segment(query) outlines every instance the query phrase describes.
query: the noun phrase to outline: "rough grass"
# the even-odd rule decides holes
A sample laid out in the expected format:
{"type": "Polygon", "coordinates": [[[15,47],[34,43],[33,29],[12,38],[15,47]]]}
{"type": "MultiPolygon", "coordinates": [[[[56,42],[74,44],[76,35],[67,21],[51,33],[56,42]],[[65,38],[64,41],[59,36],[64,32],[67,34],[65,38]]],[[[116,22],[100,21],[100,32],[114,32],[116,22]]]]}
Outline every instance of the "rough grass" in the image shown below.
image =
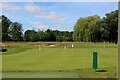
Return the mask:
{"type": "Polygon", "coordinates": [[[78,42],[74,43],[75,48],[71,48],[71,46],[72,42],[64,42],[60,43],[54,42],[41,42],[31,43],[21,42],[17,43],[10,42],[2,44],[10,46],[12,47],[5,47],[9,50],[6,52],[2,53],[3,55],[3,69],[4,73],[6,71],[27,71],[32,72],[36,71],[43,72],[67,72],[65,71],[75,72],[81,77],[116,77],[117,75],[117,56],[118,54],[117,45],[113,44],[105,43],[80,43],[78,42]],[[92,56],[94,51],[97,51],[98,53],[98,69],[104,69],[108,71],[106,72],[95,72],[94,68],[93,70],[92,67],[92,56]],[[57,48],[49,48],[45,46],[41,48],[41,50],[40,51],[38,46],[34,46],[33,44],[40,44],[44,45],[51,44],[62,44],[64,45],[57,48]],[[64,47],[65,44],[67,47],[66,51],[63,47],[64,47]]]}

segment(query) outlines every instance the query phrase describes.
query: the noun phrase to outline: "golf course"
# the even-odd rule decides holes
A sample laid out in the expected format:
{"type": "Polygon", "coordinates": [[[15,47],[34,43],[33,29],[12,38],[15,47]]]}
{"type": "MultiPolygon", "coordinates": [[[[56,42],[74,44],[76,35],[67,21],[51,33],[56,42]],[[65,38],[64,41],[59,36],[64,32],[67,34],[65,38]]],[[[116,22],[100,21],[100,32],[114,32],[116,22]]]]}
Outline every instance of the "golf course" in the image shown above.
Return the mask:
{"type": "Polygon", "coordinates": [[[2,13],[0,16],[0,39],[1,43],[0,48],[0,58],[2,55],[1,67],[2,65],[2,77],[7,79],[11,78],[47,78],[65,78],[65,80],[71,78],[76,78],[82,80],[79,78],[84,78],[90,79],[95,78],[95,80],[99,80],[101,77],[101,80],[111,79],[113,80],[118,78],[118,48],[119,42],[118,18],[119,18],[118,2],[103,2],[99,1],[93,2],[83,2],[66,2],[60,1],[56,2],[38,2],[31,1],[29,2],[7,2],[9,3],[2,2],[2,8],[1,6],[2,13]]]}
{"type": "Polygon", "coordinates": [[[99,43],[81,42],[6,42],[2,44],[7,50],[8,51],[0,53],[1,56],[2,54],[2,64],[3,78],[9,78],[18,77],[16,78],[23,77],[32,78],[36,77],[41,78],[102,78],[106,77],[111,78],[116,78],[117,76],[117,67],[118,49],[116,44],[110,43],[99,43]],[[97,52],[98,54],[98,67],[97,69],[93,69],[93,52],[97,52]],[[74,47],[72,47],[72,44],[74,44],[74,47]],[[63,47],[66,46],[66,48],[63,47]],[[98,71],[95,70],[100,70],[97,72],[98,71]],[[104,70],[106,71],[101,71],[104,70]]]}

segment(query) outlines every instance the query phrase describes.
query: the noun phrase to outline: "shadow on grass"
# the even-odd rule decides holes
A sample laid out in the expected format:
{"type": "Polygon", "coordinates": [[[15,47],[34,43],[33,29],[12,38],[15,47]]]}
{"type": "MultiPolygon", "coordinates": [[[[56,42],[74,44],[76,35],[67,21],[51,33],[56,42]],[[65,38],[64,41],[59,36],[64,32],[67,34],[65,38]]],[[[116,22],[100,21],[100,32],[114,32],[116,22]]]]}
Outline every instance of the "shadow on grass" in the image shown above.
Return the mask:
{"type": "Polygon", "coordinates": [[[101,69],[97,70],[94,71],[98,72],[107,72],[107,70],[101,69]]]}
{"type": "Polygon", "coordinates": [[[8,55],[15,54],[26,51],[27,50],[29,49],[25,48],[10,48],[6,50],[9,50],[1,53],[3,54],[1,55],[8,55]]]}

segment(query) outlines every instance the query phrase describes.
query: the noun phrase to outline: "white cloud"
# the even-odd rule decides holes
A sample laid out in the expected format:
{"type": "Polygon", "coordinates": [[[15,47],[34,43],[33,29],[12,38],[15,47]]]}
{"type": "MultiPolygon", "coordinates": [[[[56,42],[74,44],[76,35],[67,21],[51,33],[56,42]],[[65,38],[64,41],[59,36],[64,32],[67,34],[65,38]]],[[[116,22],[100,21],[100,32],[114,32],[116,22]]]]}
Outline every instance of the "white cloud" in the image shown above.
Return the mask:
{"type": "Polygon", "coordinates": [[[39,22],[30,22],[32,25],[38,28],[43,29],[47,29],[48,27],[39,22]]]}
{"type": "Polygon", "coordinates": [[[46,10],[46,8],[36,5],[33,3],[28,3],[24,8],[25,10],[29,12],[36,13],[35,18],[49,20],[56,20],[63,21],[66,19],[58,13],[56,12],[50,12],[46,10]]]}
{"type": "Polygon", "coordinates": [[[0,3],[2,6],[1,5],[0,9],[5,10],[15,11],[20,10],[23,8],[16,6],[4,3],[5,4],[1,3],[0,3]]]}
{"type": "Polygon", "coordinates": [[[33,13],[35,17],[35,18],[48,20],[52,20],[57,21],[55,20],[60,21],[65,21],[66,20],[63,16],[56,12],[48,11],[47,12],[46,8],[42,7],[37,5],[32,2],[28,3],[24,6],[21,6],[21,7],[13,5],[6,3],[2,4],[1,2],[0,5],[3,5],[1,6],[0,7],[0,9],[3,10],[17,11],[18,9],[18,11],[21,10],[22,10],[33,13]]]}
{"type": "Polygon", "coordinates": [[[39,12],[43,12],[45,9],[42,7],[40,7],[32,3],[31,3],[29,4],[28,4],[24,7],[26,11],[31,12],[35,12],[33,13],[39,12]]]}
{"type": "Polygon", "coordinates": [[[66,19],[58,13],[56,12],[45,12],[43,13],[39,13],[41,14],[34,16],[37,18],[39,18],[49,20],[55,20],[64,21],[66,19]]]}

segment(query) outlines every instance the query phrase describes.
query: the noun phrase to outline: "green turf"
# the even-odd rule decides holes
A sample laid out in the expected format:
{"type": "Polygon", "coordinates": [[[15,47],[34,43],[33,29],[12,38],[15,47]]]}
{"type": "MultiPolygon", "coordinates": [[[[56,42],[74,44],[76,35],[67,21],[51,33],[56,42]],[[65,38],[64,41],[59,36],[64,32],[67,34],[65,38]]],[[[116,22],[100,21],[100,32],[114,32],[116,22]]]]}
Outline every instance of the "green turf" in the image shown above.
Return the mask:
{"type": "MultiPolygon", "coordinates": [[[[8,46],[10,47],[7,47],[8,51],[4,53],[2,53],[3,55],[3,71],[28,71],[32,72],[37,71],[42,72],[40,71],[47,72],[51,72],[68,71],[75,72],[81,77],[100,77],[104,76],[111,77],[116,77],[117,71],[117,52],[117,45],[113,44],[103,43],[74,43],[75,47],[73,48],[71,48],[71,44],[73,43],[52,43],[51,44],[60,44],[67,45],[67,49],[66,50],[61,46],[57,48],[53,48],[43,47],[40,51],[39,48],[32,45],[33,44],[38,44],[38,42],[36,43],[12,43],[8,42],[10,43],[3,43],[8,46]],[[93,51],[97,51],[98,53],[98,69],[105,69],[108,71],[106,72],[95,72],[92,68],[92,57],[93,51]]],[[[43,42],[39,44],[45,44],[43,45],[49,44],[44,42],[43,42]]],[[[64,77],[63,74],[62,77],[64,77]]],[[[55,76],[58,77],[60,76],[55,76]]],[[[48,43],[50,44],[50,42],[48,43]]],[[[13,74],[12,72],[11,74],[13,74]]]]}
{"type": "Polygon", "coordinates": [[[20,73],[16,72],[11,72],[13,73],[5,73],[4,72],[3,77],[8,78],[79,78],[79,75],[77,73],[73,72],[18,72],[20,73]]]}

